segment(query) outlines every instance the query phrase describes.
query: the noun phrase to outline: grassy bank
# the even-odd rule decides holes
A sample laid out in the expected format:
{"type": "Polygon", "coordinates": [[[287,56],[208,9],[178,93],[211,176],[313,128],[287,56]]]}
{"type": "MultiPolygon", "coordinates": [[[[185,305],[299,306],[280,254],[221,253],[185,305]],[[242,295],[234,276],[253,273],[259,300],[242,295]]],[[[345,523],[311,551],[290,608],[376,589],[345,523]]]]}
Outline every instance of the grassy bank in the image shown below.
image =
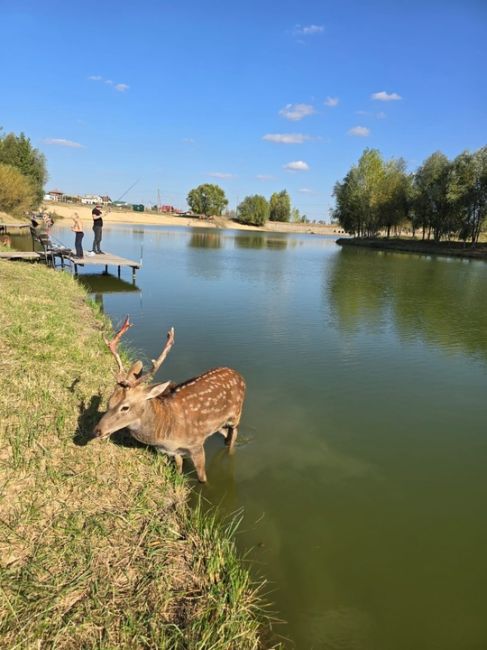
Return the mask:
{"type": "Polygon", "coordinates": [[[381,250],[388,250],[402,252],[412,252],[420,254],[438,255],[487,260],[487,243],[479,243],[474,249],[469,245],[465,245],[461,242],[452,241],[438,242],[395,238],[391,239],[377,238],[372,239],[352,238],[340,238],[336,243],[342,246],[356,246],[381,250]]]}
{"type": "Polygon", "coordinates": [[[88,301],[85,293],[71,276],[38,266],[0,261],[0,369],[2,380],[0,395],[0,604],[0,646],[7,648],[76,648],[247,649],[272,646],[260,640],[262,632],[259,599],[247,573],[236,558],[231,529],[225,530],[197,509],[189,510],[187,480],[176,475],[166,459],[120,435],[109,443],[90,441],[92,428],[113,385],[113,359],[102,342],[102,332],[110,326],[88,301]]]}

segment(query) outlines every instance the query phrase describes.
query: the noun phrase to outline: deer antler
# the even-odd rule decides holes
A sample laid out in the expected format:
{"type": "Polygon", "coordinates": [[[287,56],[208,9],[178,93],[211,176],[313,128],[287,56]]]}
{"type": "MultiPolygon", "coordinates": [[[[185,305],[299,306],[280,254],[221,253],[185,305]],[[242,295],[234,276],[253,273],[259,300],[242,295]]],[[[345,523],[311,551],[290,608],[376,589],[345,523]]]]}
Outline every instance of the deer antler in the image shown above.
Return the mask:
{"type": "Polygon", "coordinates": [[[125,373],[121,359],[117,351],[118,345],[122,336],[132,325],[129,320],[128,314],[122,326],[118,332],[110,342],[105,336],[104,338],[105,342],[112,353],[114,355],[119,367],[119,378],[121,378],[121,375],[125,373]]]}
{"type": "Polygon", "coordinates": [[[133,382],[134,386],[138,385],[143,382],[148,382],[157,371],[160,367],[166,358],[172,347],[174,343],[174,329],[175,328],[171,327],[167,334],[167,340],[163,350],[159,356],[156,360],[152,359],[152,366],[150,370],[139,377],[133,382]]]}

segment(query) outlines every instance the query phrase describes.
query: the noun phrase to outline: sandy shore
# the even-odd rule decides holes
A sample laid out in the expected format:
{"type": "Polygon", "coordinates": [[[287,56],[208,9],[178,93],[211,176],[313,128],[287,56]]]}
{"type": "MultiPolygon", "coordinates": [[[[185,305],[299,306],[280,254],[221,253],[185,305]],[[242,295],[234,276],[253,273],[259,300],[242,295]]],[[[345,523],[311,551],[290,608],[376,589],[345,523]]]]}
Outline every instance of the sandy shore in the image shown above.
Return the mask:
{"type": "MultiPolygon", "coordinates": [[[[133,211],[103,209],[103,220],[107,223],[120,223],[150,225],[179,226],[242,230],[268,232],[301,233],[328,235],[344,234],[337,226],[320,224],[302,224],[275,222],[268,222],[265,227],[247,226],[221,217],[217,217],[207,220],[184,216],[166,215],[149,212],[138,213],[133,211]]],[[[78,213],[86,227],[91,227],[92,219],[91,214],[92,206],[46,203],[41,207],[49,212],[54,212],[62,218],[69,219],[74,212],[78,213]]]]}

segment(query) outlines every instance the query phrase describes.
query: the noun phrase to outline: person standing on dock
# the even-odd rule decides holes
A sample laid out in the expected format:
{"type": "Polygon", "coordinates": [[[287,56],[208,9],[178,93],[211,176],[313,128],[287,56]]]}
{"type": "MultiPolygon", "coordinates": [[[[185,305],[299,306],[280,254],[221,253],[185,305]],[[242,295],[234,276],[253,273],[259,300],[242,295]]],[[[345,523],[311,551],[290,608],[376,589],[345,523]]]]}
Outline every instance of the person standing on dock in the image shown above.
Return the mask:
{"type": "Polygon", "coordinates": [[[82,258],[84,257],[83,253],[82,242],[84,235],[83,229],[83,225],[78,213],[75,211],[72,217],[73,221],[72,231],[75,233],[75,242],[76,258],[82,258]]]}
{"type": "Polygon", "coordinates": [[[100,248],[100,244],[102,239],[102,233],[103,225],[102,212],[100,206],[96,205],[92,212],[93,224],[94,238],[92,252],[96,254],[103,254],[103,252],[100,248]]]}

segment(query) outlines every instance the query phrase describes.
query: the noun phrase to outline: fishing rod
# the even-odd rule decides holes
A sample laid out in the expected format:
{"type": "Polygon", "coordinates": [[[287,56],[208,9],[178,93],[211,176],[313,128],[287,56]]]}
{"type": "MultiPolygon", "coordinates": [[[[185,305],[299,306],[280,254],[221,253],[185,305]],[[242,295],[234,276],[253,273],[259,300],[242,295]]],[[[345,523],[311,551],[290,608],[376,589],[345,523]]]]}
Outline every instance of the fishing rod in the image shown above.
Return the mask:
{"type": "Polygon", "coordinates": [[[127,195],[129,191],[135,187],[135,186],[141,179],[139,178],[118,198],[113,202],[115,203],[119,201],[121,201],[122,198],[127,195]]]}

